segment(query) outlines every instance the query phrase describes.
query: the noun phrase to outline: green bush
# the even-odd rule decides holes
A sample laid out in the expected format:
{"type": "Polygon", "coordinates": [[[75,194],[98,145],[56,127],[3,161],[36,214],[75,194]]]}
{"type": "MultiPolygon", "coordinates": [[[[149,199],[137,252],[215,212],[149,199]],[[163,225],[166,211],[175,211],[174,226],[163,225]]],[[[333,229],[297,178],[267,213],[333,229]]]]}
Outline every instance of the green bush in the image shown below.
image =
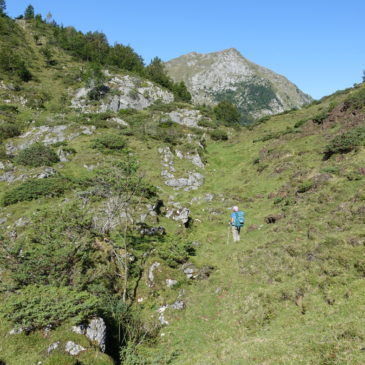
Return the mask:
{"type": "Polygon", "coordinates": [[[213,140],[217,141],[222,140],[228,140],[228,137],[227,132],[221,129],[217,129],[210,132],[210,136],[213,140]]]}
{"type": "Polygon", "coordinates": [[[172,242],[162,242],[159,248],[157,248],[157,252],[161,259],[162,259],[171,267],[176,267],[180,264],[187,262],[190,256],[195,255],[195,250],[193,246],[192,246],[190,242],[174,241],[172,242]]]}
{"type": "Polygon", "coordinates": [[[83,291],[76,291],[67,287],[59,287],[30,285],[19,291],[11,294],[5,301],[0,308],[0,312],[3,318],[12,322],[18,326],[30,330],[44,328],[47,326],[55,326],[59,325],[66,320],[72,319],[72,323],[77,324],[96,314],[99,305],[99,301],[95,296],[83,291]]]}
{"type": "Polygon", "coordinates": [[[21,131],[19,127],[18,126],[11,123],[3,123],[5,124],[0,124],[0,141],[8,138],[12,138],[20,135],[21,133],[21,131]]]}
{"type": "Polygon", "coordinates": [[[365,145],[365,127],[358,127],[354,129],[349,131],[348,131],[341,135],[335,137],[326,147],[324,153],[324,159],[329,159],[332,155],[340,153],[341,154],[350,152],[358,147],[365,145]]]}
{"type": "Polygon", "coordinates": [[[326,167],[322,169],[321,170],[322,173],[326,173],[337,174],[339,173],[339,168],[335,166],[330,166],[326,167]]]}
{"type": "Polygon", "coordinates": [[[41,197],[48,196],[58,196],[63,194],[71,185],[69,181],[64,178],[58,177],[49,177],[51,178],[44,179],[30,180],[26,181],[20,185],[8,191],[4,194],[2,203],[4,207],[18,202],[25,201],[30,201],[41,197]]]}
{"type": "Polygon", "coordinates": [[[56,153],[50,148],[39,143],[37,143],[19,152],[15,159],[15,163],[22,165],[34,167],[43,166],[49,166],[60,161],[56,153]]]}
{"type": "Polygon", "coordinates": [[[303,193],[308,191],[311,190],[314,184],[313,181],[307,180],[309,181],[305,181],[301,183],[297,190],[298,193],[303,193]]]}
{"type": "Polygon", "coordinates": [[[125,138],[121,135],[117,134],[106,134],[100,136],[93,140],[92,148],[101,150],[102,151],[106,149],[111,150],[122,150],[127,146],[127,142],[125,138]]]}
{"type": "Polygon", "coordinates": [[[305,124],[308,120],[309,119],[303,119],[298,121],[294,124],[294,128],[299,128],[305,124]]]}
{"type": "Polygon", "coordinates": [[[217,123],[211,120],[207,119],[202,119],[198,121],[198,125],[201,127],[210,128],[214,129],[218,127],[217,123]]]}
{"type": "Polygon", "coordinates": [[[328,117],[328,113],[329,112],[326,111],[322,112],[313,117],[313,119],[312,119],[314,123],[318,124],[322,124],[324,120],[328,117]]]}
{"type": "Polygon", "coordinates": [[[365,105],[365,88],[362,88],[344,101],[344,110],[351,109],[358,109],[356,110],[362,109],[365,105]]]}
{"type": "Polygon", "coordinates": [[[215,117],[216,115],[217,120],[221,120],[221,121],[230,123],[231,124],[235,124],[239,123],[241,117],[240,113],[235,105],[228,101],[222,101],[218,103],[218,104],[214,109],[215,117]]]}

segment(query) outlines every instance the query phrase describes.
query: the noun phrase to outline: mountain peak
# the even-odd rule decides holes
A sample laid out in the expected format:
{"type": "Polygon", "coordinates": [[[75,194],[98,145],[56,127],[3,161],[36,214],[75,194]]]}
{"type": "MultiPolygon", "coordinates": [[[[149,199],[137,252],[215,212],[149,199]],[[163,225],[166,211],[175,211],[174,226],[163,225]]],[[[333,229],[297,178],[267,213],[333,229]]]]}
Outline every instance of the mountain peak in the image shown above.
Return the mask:
{"type": "Polygon", "coordinates": [[[247,122],[263,116],[279,113],[290,109],[299,107],[311,101],[310,97],[302,92],[292,83],[284,77],[249,61],[235,48],[228,48],[220,51],[203,54],[192,52],[169,61],[165,64],[167,72],[174,81],[184,81],[193,97],[193,101],[198,104],[215,104],[222,100],[229,100],[238,107],[247,122]]]}

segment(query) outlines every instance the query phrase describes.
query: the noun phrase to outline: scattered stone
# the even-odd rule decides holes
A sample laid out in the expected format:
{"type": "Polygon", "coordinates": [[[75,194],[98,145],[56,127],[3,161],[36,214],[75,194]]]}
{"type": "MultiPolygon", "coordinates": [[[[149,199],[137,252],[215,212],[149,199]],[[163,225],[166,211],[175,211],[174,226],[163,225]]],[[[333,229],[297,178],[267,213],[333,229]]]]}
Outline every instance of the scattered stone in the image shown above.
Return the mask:
{"type": "Polygon", "coordinates": [[[155,284],[154,280],[155,276],[154,277],[154,272],[160,265],[160,263],[158,262],[154,262],[150,267],[148,273],[148,285],[149,287],[153,287],[155,284]]]}
{"type": "Polygon", "coordinates": [[[150,236],[161,236],[166,234],[166,231],[164,227],[163,226],[160,226],[156,227],[144,227],[140,230],[140,234],[143,236],[145,235],[150,236]]]}
{"type": "Polygon", "coordinates": [[[73,326],[72,327],[72,331],[75,333],[85,335],[87,326],[84,324],[79,324],[81,325],[73,326]]]}
{"type": "Polygon", "coordinates": [[[192,246],[195,247],[200,247],[201,245],[202,244],[198,241],[192,241],[192,246]]]}
{"type": "Polygon", "coordinates": [[[54,343],[49,346],[47,350],[47,353],[50,354],[50,353],[58,348],[60,344],[60,341],[58,341],[54,343]]]}
{"type": "Polygon", "coordinates": [[[129,124],[123,120],[119,118],[115,117],[114,117],[109,120],[113,122],[114,122],[119,125],[125,127],[129,127],[129,124]]]}
{"type": "Polygon", "coordinates": [[[185,226],[189,223],[190,217],[189,218],[190,212],[191,211],[187,208],[183,208],[181,211],[177,210],[175,215],[172,216],[172,219],[176,221],[181,221],[185,226]]]}
{"type": "Polygon", "coordinates": [[[21,327],[17,328],[15,328],[11,329],[8,333],[10,335],[15,335],[20,334],[24,332],[24,329],[21,327]]]}
{"type": "Polygon", "coordinates": [[[65,351],[71,355],[73,356],[77,356],[80,352],[87,350],[86,349],[80,345],[77,344],[72,341],[68,341],[65,346],[65,351]]]}
{"type": "Polygon", "coordinates": [[[189,174],[187,178],[170,178],[164,182],[166,185],[174,188],[178,190],[179,189],[184,189],[184,191],[186,191],[197,190],[204,182],[204,176],[201,174],[197,172],[191,172],[187,173],[189,174]]]}
{"type": "Polygon", "coordinates": [[[172,308],[176,310],[181,310],[185,308],[185,303],[183,301],[179,300],[178,300],[170,306],[172,308]]]}
{"type": "Polygon", "coordinates": [[[171,279],[166,279],[166,286],[169,288],[171,288],[175,286],[178,282],[177,280],[171,279]]]}
{"type": "Polygon", "coordinates": [[[159,321],[161,325],[167,325],[170,323],[165,319],[164,314],[164,313],[168,307],[168,305],[164,305],[166,306],[163,306],[158,309],[158,313],[160,314],[159,317],[159,321]]]}
{"type": "Polygon", "coordinates": [[[204,198],[205,200],[205,201],[209,202],[213,200],[214,198],[214,194],[213,194],[207,193],[209,194],[206,194],[204,198]]]}
{"type": "Polygon", "coordinates": [[[46,167],[42,172],[36,175],[36,178],[39,179],[45,179],[53,176],[57,174],[57,171],[51,167],[46,167]]]}

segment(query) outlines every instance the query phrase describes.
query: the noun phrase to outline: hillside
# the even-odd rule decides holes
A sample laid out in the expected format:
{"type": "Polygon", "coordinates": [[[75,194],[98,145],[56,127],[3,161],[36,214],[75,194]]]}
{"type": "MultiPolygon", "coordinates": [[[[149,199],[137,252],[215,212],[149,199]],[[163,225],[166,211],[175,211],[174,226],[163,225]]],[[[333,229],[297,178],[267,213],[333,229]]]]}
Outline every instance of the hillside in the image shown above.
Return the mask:
{"type": "Polygon", "coordinates": [[[176,81],[184,81],[192,95],[195,103],[202,104],[213,104],[226,99],[237,105],[243,116],[242,121],[246,123],[264,116],[279,113],[293,108],[297,108],[311,101],[311,97],[303,93],[292,83],[284,77],[268,69],[247,61],[236,49],[232,48],[223,51],[206,54],[201,54],[193,52],[171,60],[165,63],[168,74],[176,81]]]}
{"type": "Polygon", "coordinates": [[[363,228],[365,216],[364,166],[365,158],[365,84],[339,92],[302,108],[263,119],[248,127],[231,126],[217,119],[210,106],[198,107],[181,100],[181,95],[146,77],[143,70],[133,71],[114,65],[89,63],[73,50],[60,46],[54,38],[58,27],[35,19],[14,22],[0,16],[0,29],[8,29],[8,36],[0,38],[0,48],[5,49],[15,43],[22,45],[14,55],[19,67],[3,69],[7,61],[0,57],[1,76],[0,85],[0,337],[0,364],[12,365],[201,364],[359,364],[365,363],[364,289],[365,261],[363,253],[365,242],[363,228]],[[227,223],[232,205],[238,205],[247,213],[241,243],[232,244],[227,223]]]}

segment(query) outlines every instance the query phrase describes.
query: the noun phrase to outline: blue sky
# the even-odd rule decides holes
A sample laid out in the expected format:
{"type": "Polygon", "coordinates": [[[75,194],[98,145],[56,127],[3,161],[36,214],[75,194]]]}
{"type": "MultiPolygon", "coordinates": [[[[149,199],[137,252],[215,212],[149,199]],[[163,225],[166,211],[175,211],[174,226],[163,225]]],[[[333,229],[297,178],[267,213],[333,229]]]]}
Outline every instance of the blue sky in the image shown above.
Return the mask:
{"type": "Polygon", "coordinates": [[[212,52],[233,47],[239,50],[249,60],[284,75],[301,89],[316,98],[324,96],[362,81],[362,73],[365,68],[365,0],[309,0],[305,1],[271,0],[223,0],[141,0],[137,1],[115,0],[98,1],[94,0],[7,0],[7,14],[14,17],[22,13],[30,2],[35,8],[36,13],[40,13],[44,16],[50,11],[57,22],[65,26],[72,25],[83,31],[101,31],[106,34],[110,43],[118,42],[131,45],[144,59],[147,63],[155,56],[167,60],[192,51],[203,53],[212,52]]]}

